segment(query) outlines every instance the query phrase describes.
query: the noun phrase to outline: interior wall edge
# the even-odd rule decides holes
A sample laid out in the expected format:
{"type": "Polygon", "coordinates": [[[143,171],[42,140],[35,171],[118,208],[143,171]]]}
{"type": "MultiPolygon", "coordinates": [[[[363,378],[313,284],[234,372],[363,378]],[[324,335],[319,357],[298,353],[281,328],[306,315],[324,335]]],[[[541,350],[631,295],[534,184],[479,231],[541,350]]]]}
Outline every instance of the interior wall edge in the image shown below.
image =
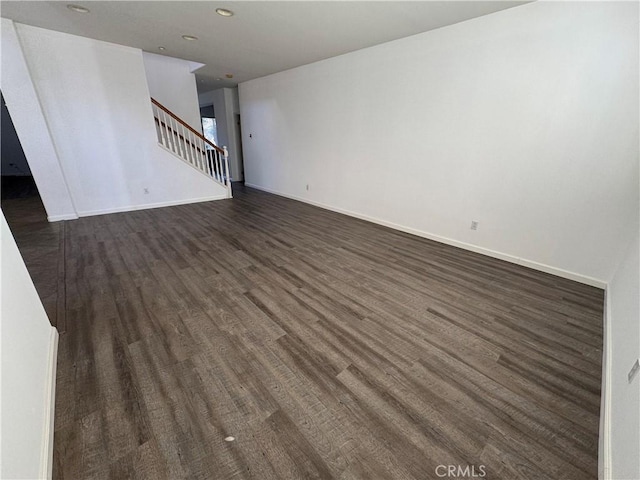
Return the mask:
{"type": "Polygon", "coordinates": [[[47,382],[45,405],[45,418],[43,436],[43,447],[41,457],[41,478],[51,479],[53,475],[53,455],[54,437],[55,405],[56,378],[57,368],[57,356],[59,340],[59,334],[56,328],[52,326],[50,332],[49,359],[47,382]]]}
{"type": "Polygon", "coordinates": [[[611,367],[611,332],[610,330],[611,306],[609,290],[609,285],[605,288],[603,320],[603,342],[602,365],[601,399],[600,410],[600,421],[598,455],[598,476],[600,480],[611,480],[611,378],[612,374],[611,367]]]}

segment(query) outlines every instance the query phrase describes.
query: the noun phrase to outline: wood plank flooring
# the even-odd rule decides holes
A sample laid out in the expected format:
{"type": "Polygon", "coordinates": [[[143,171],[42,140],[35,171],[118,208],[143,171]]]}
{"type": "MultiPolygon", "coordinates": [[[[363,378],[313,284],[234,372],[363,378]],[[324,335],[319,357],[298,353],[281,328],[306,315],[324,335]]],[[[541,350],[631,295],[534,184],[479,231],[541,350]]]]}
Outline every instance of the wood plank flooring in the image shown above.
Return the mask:
{"type": "Polygon", "coordinates": [[[439,479],[439,465],[461,467],[451,478],[471,478],[472,469],[490,479],[596,479],[601,369],[603,291],[587,286],[416,237],[255,190],[239,188],[230,200],[102,216],[64,222],[66,327],[59,344],[54,457],[56,479],[439,479]]]}
{"type": "MultiPolygon", "coordinates": [[[[31,192],[27,186],[23,195],[11,196],[17,187],[23,186],[21,181],[17,186],[10,184],[5,187],[5,181],[8,177],[3,177],[2,206],[3,212],[20,248],[21,254],[52,325],[57,327],[59,331],[65,331],[64,278],[64,254],[62,250],[64,243],[64,222],[49,223],[43,206],[34,184],[31,192]]],[[[16,177],[21,180],[25,177],[16,177]]]]}

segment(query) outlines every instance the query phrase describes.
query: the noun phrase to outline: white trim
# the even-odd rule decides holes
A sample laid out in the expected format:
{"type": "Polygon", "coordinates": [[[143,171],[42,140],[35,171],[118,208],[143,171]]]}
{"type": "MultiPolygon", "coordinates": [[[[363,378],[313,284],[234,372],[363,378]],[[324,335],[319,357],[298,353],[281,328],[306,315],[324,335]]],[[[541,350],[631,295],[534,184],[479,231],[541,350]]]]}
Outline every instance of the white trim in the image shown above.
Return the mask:
{"type": "Polygon", "coordinates": [[[47,379],[47,387],[45,391],[45,405],[43,435],[41,458],[40,478],[52,479],[53,470],[53,451],[54,433],[56,376],[58,344],[59,336],[57,328],[51,327],[49,347],[49,359],[47,379]]]}
{"type": "Polygon", "coordinates": [[[605,290],[605,305],[603,319],[603,336],[602,379],[601,400],[600,417],[598,463],[598,474],[600,480],[609,480],[612,478],[611,463],[612,459],[611,454],[611,389],[612,374],[611,347],[611,324],[610,326],[611,314],[610,297],[607,286],[605,290]]]}
{"type": "Polygon", "coordinates": [[[536,270],[554,275],[588,285],[603,289],[607,288],[607,282],[591,277],[562,269],[522,258],[518,258],[516,263],[523,266],[536,270]]]}
{"type": "Polygon", "coordinates": [[[520,265],[592,286],[600,288],[606,288],[607,283],[601,280],[547,265],[526,259],[459,241],[428,232],[423,231],[408,227],[384,220],[343,209],[300,197],[284,193],[268,188],[246,182],[246,186],[309,204],[374,223],[407,233],[411,234],[485,255],[512,263],[520,265]]]}
{"type": "Polygon", "coordinates": [[[54,222],[66,220],[73,220],[78,219],[78,215],[74,214],[62,214],[60,215],[51,215],[47,217],[47,218],[49,222],[54,222]]]}
{"type": "Polygon", "coordinates": [[[97,210],[78,212],[78,217],[85,217],[90,216],[133,211],[181,205],[195,203],[219,200],[228,199],[226,192],[225,194],[205,197],[163,202],[148,204],[134,205],[109,209],[97,210]]]}

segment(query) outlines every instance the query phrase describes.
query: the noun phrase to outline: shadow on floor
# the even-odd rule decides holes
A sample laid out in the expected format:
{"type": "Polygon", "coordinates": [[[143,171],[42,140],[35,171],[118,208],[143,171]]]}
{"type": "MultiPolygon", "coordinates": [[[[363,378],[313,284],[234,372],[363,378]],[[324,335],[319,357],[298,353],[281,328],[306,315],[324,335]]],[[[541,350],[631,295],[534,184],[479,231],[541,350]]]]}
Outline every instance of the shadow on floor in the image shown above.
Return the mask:
{"type": "Polygon", "coordinates": [[[34,180],[32,176],[2,176],[1,179],[0,191],[2,200],[19,198],[40,197],[34,180]]]}
{"type": "Polygon", "coordinates": [[[52,325],[57,327],[59,331],[64,331],[64,255],[59,253],[64,250],[64,222],[50,223],[37,189],[33,177],[3,176],[1,186],[1,207],[12,233],[52,325]]]}

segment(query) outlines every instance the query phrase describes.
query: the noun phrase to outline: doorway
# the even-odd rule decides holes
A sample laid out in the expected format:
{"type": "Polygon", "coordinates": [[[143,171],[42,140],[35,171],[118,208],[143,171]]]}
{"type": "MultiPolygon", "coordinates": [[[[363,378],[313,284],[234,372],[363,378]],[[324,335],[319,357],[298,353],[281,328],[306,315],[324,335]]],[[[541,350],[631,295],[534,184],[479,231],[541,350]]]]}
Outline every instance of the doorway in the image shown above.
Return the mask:
{"type": "Polygon", "coordinates": [[[26,266],[32,278],[36,289],[52,325],[62,333],[66,327],[64,310],[59,306],[64,305],[64,283],[59,281],[61,268],[64,268],[64,258],[60,253],[64,251],[61,246],[64,241],[64,221],[49,223],[47,215],[22,146],[4,99],[0,91],[1,103],[1,131],[0,152],[1,204],[3,213],[15,239],[26,266]]]}
{"type": "Polygon", "coordinates": [[[243,150],[241,128],[241,121],[240,114],[235,114],[235,120],[234,124],[235,136],[236,149],[238,162],[238,166],[240,173],[240,181],[244,183],[245,177],[244,165],[243,158],[243,150]]]}
{"type": "Polygon", "coordinates": [[[0,168],[2,200],[13,198],[39,197],[38,191],[26,158],[4,99],[0,92],[1,110],[0,155],[1,163],[0,168]]]}
{"type": "Polygon", "coordinates": [[[202,128],[202,132],[206,139],[212,142],[217,145],[219,145],[218,140],[218,130],[213,105],[209,105],[200,108],[200,112],[202,128]]]}

